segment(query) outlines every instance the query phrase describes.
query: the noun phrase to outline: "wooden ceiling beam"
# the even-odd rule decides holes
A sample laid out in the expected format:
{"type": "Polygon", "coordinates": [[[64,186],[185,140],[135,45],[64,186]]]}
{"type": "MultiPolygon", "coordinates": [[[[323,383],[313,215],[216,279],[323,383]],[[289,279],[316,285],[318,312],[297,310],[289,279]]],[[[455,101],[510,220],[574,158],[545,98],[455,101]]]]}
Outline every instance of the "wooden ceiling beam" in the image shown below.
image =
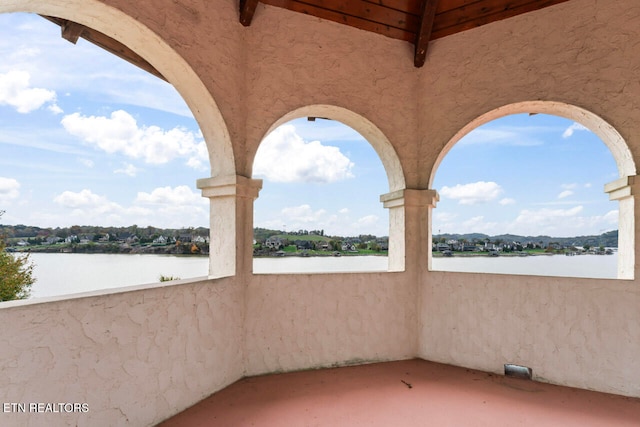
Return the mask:
{"type": "Polygon", "coordinates": [[[259,0],[240,0],[240,22],[244,27],[250,26],[256,9],[258,4],[259,0]]]}
{"type": "Polygon", "coordinates": [[[438,0],[424,0],[422,7],[422,13],[415,41],[414,66],[419,68],[423,66],[426,60],[426,56],[434,22],[438,0]]]}
{"type": "Polygon", "coordinates": [[[70,21],[65,21],[61,26],[61,34],[64,39],[74,44],[76,44],[85,29],[83,25],[70,21]]]}
{"type": "Polygon", "coordinates": [[[166,81],[166,78],[146,60],[125,45],[114,39],[104,34],[89,27],[86,27],[80,24],[60,18],[42,15],[40,15],[44,18],[61,27],[63,38],[75,44],[80,37],[97,46],[121,58],[159,78],[166,81]]]}

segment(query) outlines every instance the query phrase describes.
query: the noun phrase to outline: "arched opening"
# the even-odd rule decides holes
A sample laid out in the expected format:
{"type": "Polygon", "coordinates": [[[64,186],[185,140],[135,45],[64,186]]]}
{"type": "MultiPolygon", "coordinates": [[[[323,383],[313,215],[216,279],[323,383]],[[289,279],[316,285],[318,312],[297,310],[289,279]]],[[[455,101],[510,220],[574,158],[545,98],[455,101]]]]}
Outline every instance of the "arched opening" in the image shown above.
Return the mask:
{"type": "MultiPolygon", "coordinates": [[[[140,47],[139,52],[157,64],[158,69],[181,90],[189,106],[185,105],[177,92],[167,97],[175,102],[172,111],[165,111],[159,122],[151,118],[151,108],[142,109],[134,114],[120,109],[98,112],[87,107],[77,108],[69,107],[68,114],[62,114],[62,102],[48,104],[50,110],[59,109],[52,114],[61,114],[57,121],[58,126],[86,146],[90,146],[96,150],[137,159],[148,167],[142,168],[132,162],[121,162],[108,165],[79,154],[75,165],[65,164],[69,169],[87,167],[109,172],[109,176],[97,177],[84,187],[60,190],[51,195],[59,206],[65,206],[74,218],[78,233],[71,232],[64,227],[53,236],[80,245],[82,239],[90,238],[89,243],[102,243],[101,238],[114,246],[123,244],[123,233],[127,239],[137,236],[128,229],[145,220],[131,221],[126,226],[118,215],[127,210],[126,219],[136,214],[156,216],[161,211],[171,211],[185,222],[159,224],[156,218],[149,221],[156,227],[138,227],[143,239],[149,239],[157,247],[169,245],[184,247],[190,252],[208,253],[208,234],[206,230],[209,226],[208,202],[191,188],[198,177],[190,176],[188,183],[170,184],[163,178],[170,175],[160,171],[158,166],[179,158],[190,165],[185,168],[196,172],[200,176],[210,168],[212,174],[228,174],[234,170],[233,160],[228,133],[213,99],[192,70],[176,53],[149,30],[116,10],[96,2],[73,5],[67,2],[64,7],[43,2],[15,2],[0,5],[0,12],[25,11],[63,17],[87,25],[96,24],[94,28],[127,44],[140,47]],[[131,206],[124,206],[106,197],[101,189],[109,182],[135,177],[140,185],[131,206]],[[94,232],[84,229],[82,225],[94,223],[92,215],[105,214],[108,222],[100,224],[113,230],[94,232]],[[132,145],[120,145],[122,139],[116,134],[125,132],[135,139],[132,145]],[[198,131],[198,126],[190,112],[189,107],[201,118],[202,128],[198,131]],[[168,229],[185,231],[174,235],[166,235],[160,231],[168,229]],[[211,144],[207,150],[202,133],[211,144]],[[147,176],[140,172],[146,168],[147,176]]],[[[159,269],[152,278],[143,278],[135,283],[157,282],[160,276],[189,278],[200,268],[166,266],[172,271],[159,269]]],[[[50,152],[62,154],[68,148],[52,144],[53,135],[49,133],[50,152]]],[[[121,193],[135,190],[127,183],[120,183],[121,193]]],[[[205,268],[195,276],[207,275],[207,258],[197,261],[205,264],[205,268]]],[[[133,284],[125,276],[116,286],[133,284]]],[[[52,173],[73,173],[60,168],[51,168],[52,173]]],[[[106,270],[119,271],[118,265],[105,265],[106,270]]],[[[39,180],[40,187],[50,184],[45,177],[39,180]]],[[[25,87],[33,94],[42,87],[25,87]]],[[[62,293],[83,291],[88,289],[72,289],[62,293]]],[[[22,75],[4,75],[15,80],[22,75]]],[[[68,43],[55,35],[56,40],[63,44],[68,43]]],[[[60,102],[67,96],[59,93],[60,102]]],[[[53,155],[49,167],[54,164],[53,155]]]]}
{"type": "MultiPolygon", "coordinates": [[[[580,108],[561,103],[536,101],[509,105],[490,112],[473,121],[456,134],[441,153],[432,172],[430,182],[449,206],[446,212],[435,210],[430,217],[434,251],[430,261],[430,269],[441,269],[446,262],[432,259],[437,254],[455,258],[454,248],[461,251],[458,255],[470,255],[475,252],[496,257],[504,254],[524,256],[538,253],[552,254],[615,253],[616,249],[606,250],[606,246],[617,238],[617,265],[613,261],[611,273],[591,272],[576,266],[574,272],[550,264],[535,266],[532,260],[517,260],[511,264],[531,264],[531,270],[526,267],[500,266],[497,271],[517,274],[633,278],[634,242],[633,196],[631,192],[635,168],[629,149],[618,132],[596,115],[580,108]],[[443,160],[448,153],[458,162],[453,173],[443,160]],[[454,203],[457,207],[455,213],[449,209],[454,203]],[[483,155],[492,160],[483,163],[483,155]],[[608,202],[607,197],[619,203],[608,202]],[[460,231],[454,234],[452,227],[460,231]],[[490,211],[485,208],[493,204],[490,211]]],[[[486,261],[480,267],[456,259],[454,270],[483,272],[491,263],[486,261]]],[[[536,265],[544,261],[537,257],[536,265]]]]}
{"type": "MultiPolygon", "coordinates": [[[[258,149],[253,166],[253,176],[263,177],[271,187],[284,186],[276,192],[290,196],[294,190],[314,199],[314,203],[297,202],[291,201],[289,206],[274,207],[272,194],[262,190],[264,196],[256,201],[256,225],[262,229],[284,231],[297,234],[312,232],[312,237],[297,238],[287,235],[290,244],[304,254],[320,255],[363,254],[389,253],[389,265],[358,268],[345,267],[350,271],[377,270],[403,270],[404,263],[393,259],[401,253],[404,242],[401,227],[390,226],[386,216],[394,217],[393,211],[388,215],[379,207],[380,193],[404,189],[404,178],[399,161],[390,143],[375,125],[359,115],[338,107],[318,105],[304,107],[284,116],[273,125],[258,149]],[[336,181],[349,182],[350,186],[342,184],[334,190],[323,185],[336,181]],[[324,216],[324,220],[312,221],[318,215],[324,216]],[[310,246],[305,240],[314,240],[310,246]],[[306,222],[310,227],[303,227],[306,222]]],[[[273,252],[273,239],[280,239],[276,236],[258,236],[258,255],[273,252]]],[[[257,273],[261,268],[255,264],[257,273]]],[[[288,255],[281,251],[279,255],[288,255]]]]}

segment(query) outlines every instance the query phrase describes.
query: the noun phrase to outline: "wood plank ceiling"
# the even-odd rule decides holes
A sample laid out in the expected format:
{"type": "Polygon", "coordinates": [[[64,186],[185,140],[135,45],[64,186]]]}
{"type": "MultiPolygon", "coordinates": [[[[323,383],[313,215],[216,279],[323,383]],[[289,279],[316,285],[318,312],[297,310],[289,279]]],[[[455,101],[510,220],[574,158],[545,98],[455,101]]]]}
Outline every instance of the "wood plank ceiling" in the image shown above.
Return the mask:
{"type": "MultiPolygon", "coordinates": [[[[421,67],[425,62],[430,41],[494,22],[561,3],[570,0],[239,0],[239,22],[246,27],[251,25],[259,3],[313,16],[411,43],[414,47],[414,66],[421,67]]],[[[43,16],[61,27],[61,36],[74,44],[81,37],[163,79],[163,75],[144,59],[121,43],[99,32],[68,20],[47,16],[43,16]]]]}
{"type": "Polygon", "coordinates": [[[314,16],[412,43],[415,47],[414,64],[418,68],[424,64],[429,41],[474,28],[483,25],[564,2],[569,0],[348,0],[240,0],[240,22],[246,26],[250,25],[258,3],[284,8],[289,10],[314,16]]]}

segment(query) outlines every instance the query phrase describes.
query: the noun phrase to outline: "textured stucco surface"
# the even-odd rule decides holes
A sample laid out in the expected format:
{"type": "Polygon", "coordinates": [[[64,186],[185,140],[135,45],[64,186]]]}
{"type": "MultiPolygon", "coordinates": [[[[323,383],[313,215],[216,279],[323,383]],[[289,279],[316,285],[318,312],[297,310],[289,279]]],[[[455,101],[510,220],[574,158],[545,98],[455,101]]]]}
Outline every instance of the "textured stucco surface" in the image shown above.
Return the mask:
{"type": "Polygon", "coordinates": [[[631,396],[640,396],[640,360],[636,357],[640,350],[640,324],[638,320],[640,293],[635,282],[627,281],[601,280],[442,272],[431,272],[423,289],[422,300],[420,356],[426,359],[498,373],[502,373],[505,362],[532,367],[534,378],[542,381],[631,396]]]}
{"type": "Polygon", "coordinates": [[[247,375],[386,360],[410,359],[417,349],[417,333],[416,286],[405,280],[404,273],[377,274],[347,273],[343,274],[255,275],[247,290],[245,333],[245,351],[247,375]]]}
{"type": "Polygon", "coordinates": [[[3,303],[0,312],[0,323],[5,326],[0,337],[0,366],[3,374],[0,380],[0,402],[68,402],[87,403],[89,411],[85,413],[0,414],[0,425],[45,426],[150,425],[160,421],[215,391],[237,380],[242,374],[242,324],[243,308],[241,288],[228,279],[215,281],[195,281],[177,285],[146,288],[136,291],[76,298],[42,303],[3,303]]]}
{"type": "MultiPolygon", "coordinates": [[[[392,225],[402,240],[404,273],[250,275],[252,198],[237,186],[230,201],[212,204],[225,212],[211,212],[212,234],[220,236],[220,246],[210,253],[226,257],[217,264],[234,277],[39,303],[13,303],[0,305],[0,321],[7,326],[0,336],[0,398],[5,401],[86,401],[92,410],[87,415],[28,417],[31,425],[151,425],[245,375],[372,361],[417,357],[496,372],[507,362],[531,366],[538,380],[640,397],[640,309],[638,279],[625,281],[435,272],[428,272],[429,203],[414,201],[392,215],[392,225]]],[[[51,13],[100,28],[139,51],[175,84],[199,120],[210,151],[213,178],[249,179],[254,155],[263,136],[275,123],[300,108],[319,106],[339,117],[362,117],[364,128],[375,129],[385,166],[393,173],[389,190],[409,190],[403,194],[426,194],[439,155],[458,131],[479,117],[498,108],[520,102],[551,101],[582,107],[612,125],[627,142],[633,161],[640,151],[640,27],[640,4],[634,0],[575,0],[433,42],[423,69],[412,68],[411,45],[304,15],[259,4],[252,26],[244,28],[237,21],[237,1],[176,1],[74,0],[8,0],[0,4],[0,12],[18,10],[51,13]]],[[[24,424],[19,414],[1,414],[1,422],[24,424]]],[[[639,211],[637,198],[624,200],[625,209],[639,211]]],[[[625,226],[639,239],[637,221],[624,221],[625,226]]]]}

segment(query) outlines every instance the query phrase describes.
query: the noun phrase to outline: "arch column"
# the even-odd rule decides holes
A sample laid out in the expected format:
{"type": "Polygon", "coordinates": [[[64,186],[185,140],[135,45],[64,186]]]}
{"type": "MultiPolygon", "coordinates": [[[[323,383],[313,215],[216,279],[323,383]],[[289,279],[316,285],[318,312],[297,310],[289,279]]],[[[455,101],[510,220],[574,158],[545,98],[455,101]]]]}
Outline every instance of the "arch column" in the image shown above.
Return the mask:
{"type": "Polygon", "coordinates": [[[634,279],[635,275],[635,241],[640,237],[636,232],[634,212],[640,212],[640,206],[636,206],[636,198],[634,197],[640,184],[640,180],[636,180],[636,175],[624,177],[605,185],[604,191],[609,194],[609,199],[613,201],[618,201],[619,212],[618,231],[618,279],[634,279]]]}
{"type": "Polygon", "coordinates": [[[252,272],[253,214],[253,203],[262,187],[262,180],[255,180],[239,175],[224,175],[197,180],[197,186],[202,192],[202,196],[210,199],[210,237],[209,278],[217,278],[252,272]]]}
{"type": "Polygon", "coordinates": [[[438,200],[438,192],[433,190],[404,189],[381,195],[380,200],[385,208],[389,208],[389,271],[405,271],[407,267],[415,272],[427,265],[425,261],[429,260],[431,251],[430,212],[438,200]]]}

